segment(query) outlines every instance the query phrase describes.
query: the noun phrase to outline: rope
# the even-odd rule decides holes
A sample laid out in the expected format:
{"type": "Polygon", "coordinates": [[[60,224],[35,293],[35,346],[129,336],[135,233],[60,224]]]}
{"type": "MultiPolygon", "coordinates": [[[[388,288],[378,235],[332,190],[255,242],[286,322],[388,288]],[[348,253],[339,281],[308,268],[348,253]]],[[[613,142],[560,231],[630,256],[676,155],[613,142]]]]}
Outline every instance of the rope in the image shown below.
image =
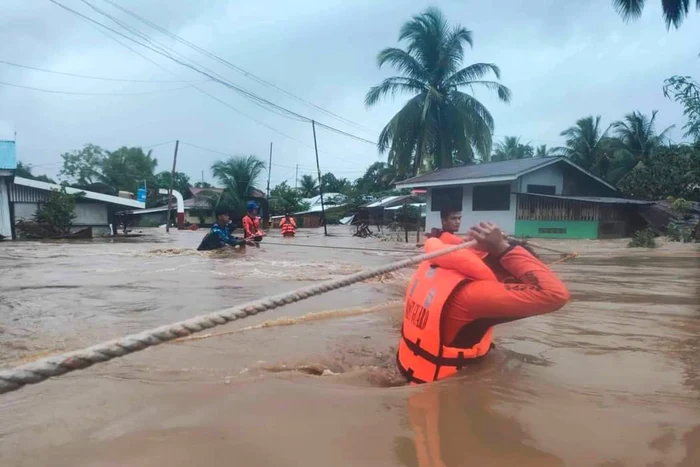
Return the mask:
{"type": "Polygon", "coordinates": [[[338,279],[330,280],[275,296],[262,299],[219,311],[138,333],[83,349],[46,358],[5,370],[0,371],[0,394],[16,391],[26,385],[40,383],[47,379],[89,367],[96,363],[104,362],[146,349],[146,348],[189,335],[252,315],[306,299],[387,273],[395,271],[466,248],[475,246],[475,242],[471,241],[438,251],[421,255],[349,275],[338,279]]]}

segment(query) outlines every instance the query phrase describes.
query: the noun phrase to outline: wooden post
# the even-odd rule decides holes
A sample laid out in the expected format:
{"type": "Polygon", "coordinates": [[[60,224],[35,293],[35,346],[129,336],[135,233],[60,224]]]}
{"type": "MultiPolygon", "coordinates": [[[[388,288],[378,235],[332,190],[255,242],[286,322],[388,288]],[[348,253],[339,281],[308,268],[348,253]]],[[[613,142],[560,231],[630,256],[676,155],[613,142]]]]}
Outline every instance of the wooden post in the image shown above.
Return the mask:
{"type": "Polygon", "coordinates": [[[420,230],[422,218],[422,210],[420,206],[419,205],[417,210],[418,212],[416,226],[416,244],[420,243],[420,230]]]}
{"type": "Polygon", "coordinates": [[[316,133],[315,128],[315,122],[316,121],[312,120],[312,127],[314,139],[315,156],[316,156],[317,169],[319,188],[320,197],[322,210],[322,215],[324,231],[324,236],[328,236],[327,229],[327,224],[325,214],[325,208],[324,203],[323,192],[320,167],[318,154],[316,133]]]}
{"type": "Polygon", "coordinates": [[[271,141],[270,146],[269,160],[268,169],[267,190],[267,197],[268,203],[269,205],[270,187],[271,170],[272,152],[273,144],[271,141]]]}
{"type": "Polygon", "coordinates": [[[176,166],[177,157],[179,145],[179,140],[176,140],[175,150],[174,151],[173,164],[171,174],[170,186],[168,192],[168,205],[166,227],[166,232],[169,232],[170,222],[170,217],[172,205],[172,193],[173,189],[176,166]]]}

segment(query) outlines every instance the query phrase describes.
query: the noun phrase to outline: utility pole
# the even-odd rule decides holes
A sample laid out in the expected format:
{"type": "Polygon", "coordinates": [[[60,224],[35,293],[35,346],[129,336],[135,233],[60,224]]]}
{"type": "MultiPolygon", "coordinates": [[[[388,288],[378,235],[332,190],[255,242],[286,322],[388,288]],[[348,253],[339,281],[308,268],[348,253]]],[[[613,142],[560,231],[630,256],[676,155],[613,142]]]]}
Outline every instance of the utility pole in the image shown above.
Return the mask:
{"type": "Polygon", "coordinates": [[[173,164],[172,168],[171,175],[170,185],[168,193],[168,205],[166,227],[166,232],[169,232],[170,223],[170,219],[172,204],[172,195],[176,165],[178,151],[179,145],[179,140],[176,140],[175,150],[174,151],[173,164]]]}
{"type": "Polygon", "coordinates": [[[295,177],[295,191],[299,190],[298,189],[298,170],[299,166],[300,165],[296,164],[295,177]]]}
{"type": "Polygon", "coordinates": [[[202,170],[201,173],[201,178],[202,176],[201,182],[202,180],[202,186],[204,183],[204,170],[202,170]]]}
{"type": "Polygon", "coordinates": [[[270,181],[271,175],[272,155],[273,144],[271,141],[270,146],[269,160],[268,169],[267,190],[267,200],[269,204],[270,190],[270,181]]]}
{"type": "Polygon", "coordinates": [[[316,121],[312,120],[312,127],[314,139],[314,144],[316,160],[320,196],[322,212],[323,223],[324,231],[324,236],[328,236],[324,202],[323,194],[323,190],[321,180],[321,174],[318,154],[316,133],[315,128],[315,122],[316,121]]]}

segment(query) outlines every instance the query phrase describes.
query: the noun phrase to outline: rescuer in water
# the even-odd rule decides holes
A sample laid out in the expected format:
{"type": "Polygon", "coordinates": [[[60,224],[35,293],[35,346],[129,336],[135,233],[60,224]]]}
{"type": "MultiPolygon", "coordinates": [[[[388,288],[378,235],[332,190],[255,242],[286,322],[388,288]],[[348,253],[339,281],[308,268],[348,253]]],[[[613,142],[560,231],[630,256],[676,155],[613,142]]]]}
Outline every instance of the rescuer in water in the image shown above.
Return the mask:
{"type": "Polygon", "coordinates": [[[251,201],[247,203],[247,214],[242,219],[242,223],[244,231],[244,238],[247,240],[252,240],[256,242],[260,242],[265,234],[261,229],[260,217],[258,215],[258,206],[255,202],[251,201]]]}
{"type": "Polygon", "coordinates": [[[283,237],[291,237],[295,236],[296,230],[296,223],[294,219],[289,212],[286,212],[284,217],[280,220],[280,230],[283,237]]]}
{"type": "MultiPolygon", "coordinates": [[[[467,236],[478,243],[475,249],[464,249],[421,263],[409,283],[406,296],[403,322],[397,360],[399,370],[410,383],[432,382],[453,375],[460,369],[486,355],[492,347],[492,329],[494,325],[558,310],[568,302],[570,295],[564,284],[542,263],[524,247],[516,243],[510,244],[497,226],[488,222],[483,222],[469,230],[467,236]]],[[[434,236],[425,242],[425,252],[430,253],[453,246],[434,236]]]]}
{"type": "Polygon", "coordinates": [[[205,236],[197,249],[199,251],[213,250],[223,248],[227,246],[238,247],[243,250],[247,244],[256,245],[252,242],[238,238],[231,235],[232,227],[228,212],[222,209],[215,210],[216,221],[212,226],[210,232],[205,236]]]}

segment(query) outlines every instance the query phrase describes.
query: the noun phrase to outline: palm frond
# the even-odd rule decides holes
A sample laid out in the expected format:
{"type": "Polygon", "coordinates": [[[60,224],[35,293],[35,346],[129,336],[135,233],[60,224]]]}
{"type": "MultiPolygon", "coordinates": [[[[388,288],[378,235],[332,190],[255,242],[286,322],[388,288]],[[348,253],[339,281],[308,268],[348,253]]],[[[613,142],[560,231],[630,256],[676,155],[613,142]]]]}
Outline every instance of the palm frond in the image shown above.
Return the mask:
{"type": "Polygon", "coordinates": [[[500,69],[497,65],[490,63],[475,63],[459,70],[450,76],[444,81],[447,86],[455,86],[455,87],[472,84],[471,82],[482,78],[491,72],[499,79],[501,75],[500,69]]]}
{"type": "Polygon", "coordinates": [[[380,68],[387,63],[395,67],[409,77],[417,80],[424,81],[428,81],[428,74],[423,65],[407,52],[399,48],[385,48],[377,55],[377,63],[380,68]]]}
{"type": "Polygon", "coordinates": [[[503,85],[497,82],[489,81],[473,81],[467,84],[471,86],[477,85],[485,87],[493,91],[496,91],[498,96],[501,101],[505,103],[509,103],[512,97],[512,93],[510,89],[503,85]]]}
{"type": "Polygon", "coordinates": [[[411,78],[395,77],[391,77],[384,80],[380,85],[371,87],[365,98],[365,105],[369,107],[375,105],[380,99],[389,95],[393,98],[398,93],[408,93],[413,94],[422,92],[426,90],[425,84],[420,81],[411,78]]]}
{"type": "Polygon", "coordinates": [[[632,20],[640,17],[644,8],[645,0],[613,0],[613,4],[615,9],[622,17],[624,21],[628,22],[632,20]]]}

